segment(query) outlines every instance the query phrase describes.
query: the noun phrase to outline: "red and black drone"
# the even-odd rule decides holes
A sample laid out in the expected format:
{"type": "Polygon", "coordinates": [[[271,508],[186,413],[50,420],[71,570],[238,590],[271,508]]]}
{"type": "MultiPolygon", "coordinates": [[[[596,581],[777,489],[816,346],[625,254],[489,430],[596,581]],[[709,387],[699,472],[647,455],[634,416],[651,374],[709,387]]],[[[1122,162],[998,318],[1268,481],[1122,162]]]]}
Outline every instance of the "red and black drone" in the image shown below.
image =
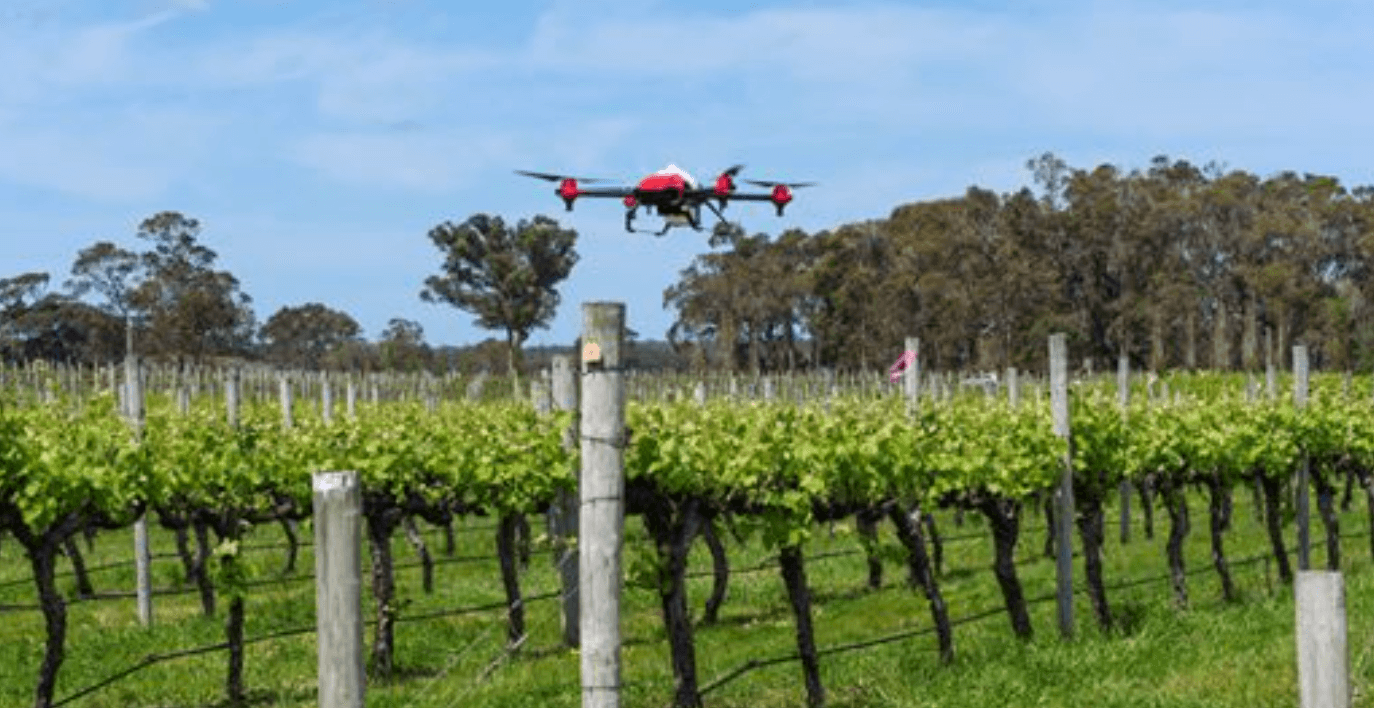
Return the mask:
{"type": "Polygon", "coordinates": [[[698,231],[702,230],[701,208],[704,203],[724,223],[722,211],[730,200],[759,201],[772,202],[781,217],[785,206],[793,200],[792,190],[814,184],[809,182],[742,181],[767,188],[769,192],[741,193],[736,191],[735,176],[743,169],[743,165],[735,165],[719,174],[710,187],[701,187],[691,175],[671,164],[645,177],[636,186],[582,188],[578,183],[597,183],[605,180],[517,170],[518,174],[559,183],[554,193],[563,200],[568,211],[572,210],[574,201],[579,197],[621,198],[626,208],[626,231],[636,232],[632,223],[640,206],[653,208],[664,220],[663,229],[654,233],[662,237],[673,226],[688,226],[698,231]]]}

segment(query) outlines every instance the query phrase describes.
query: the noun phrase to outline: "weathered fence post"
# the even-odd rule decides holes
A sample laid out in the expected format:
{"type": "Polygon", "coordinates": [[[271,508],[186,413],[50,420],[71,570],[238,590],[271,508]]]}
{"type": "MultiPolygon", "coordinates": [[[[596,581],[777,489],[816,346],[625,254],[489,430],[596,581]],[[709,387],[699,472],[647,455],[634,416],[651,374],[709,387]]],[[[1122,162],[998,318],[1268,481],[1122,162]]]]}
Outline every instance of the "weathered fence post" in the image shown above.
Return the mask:
{"type": "Polygon", "coordinates": [[[581,430],[580,443],[582,465],[579,518],[579,579],[581,642],[580,654],[583,708],[618,708],[620,704],[620,603],[622,591],[623,497],[623,449],[627,442],[624,421],[625,391],[623,374],[620,368],[625,315],[624,303],[591,302],[583,305],[581,430]]]}
{"type": "Polygon", "coordinates": [[[364,704],[365,680],[364,666],[361,567],[362,514],[359,474],[355,471],[318,472],[313,475],[313,515],[315,534],[315,558],[317,585],[318,693],[320,708],[362,708],[364,704]]]}
{"type": "MultiPolygon", "coordinates": [[[[153,622],[151,591],[151,554],[146,511],[135,520],[134,532],[137,610],[140,624],[148,626],[153,622]]],[[[126,320],[126,348],[125,371],[126,379],[125,412],[136,439],[141,442],[145,418],[145,410],[141,368],[133,348],[132,318],[126,320]]]]}
{"type": "MultiPolygon", "coordinates": [[[[1057,595],[1059,628],[1063,637],[1071,639],[1073,632],[1072,542],[1075,509],[1073,496],[1071,451],[1065,451],[1061,480],[1055,496],[1056,507],[1057,567],[1057,595]]],[[[1071,434],[1068,393],[1066,337],[1063,333],[1051,335],[1049,342],[1049,365],[1052,418],[1054,433],[1069,443],[1071,434]]]]}
{"type": "Polygon", "coordinates": [[[904,351],[910,351],[915,354],[915,358],[904,373],[902,381],[903,390],[906,400],[908,416],[918,416],[920,412],[919,391],[919,380],[921,372],[921,364],[919,348],[919,337],[906,337],[904,351]]]}
{"type": "Polygon", "coordinates": [[[1349,678],[1349,664],[1344,583],[1340,571],[1299,571],[1296,576],[1295,592],[1297,653],[1300,702],[1301,708],[1349,708],[1352,699],[1349,678]]]}
{"type": "MultiPolygon", "coordinates": [[[[578,528],[578,511],[580,480],[579,471],[579,485],[570,491],[560,491],[551,507],[555,545],[554,559],[561,581],[562,624],[564,645],[571,648],[580,645],[579,563],[575,553],[578,528]]],[[[557,411],[576,411],[578,400],[571,360],[566,355],[553,356],[552,403],[557,411]]],[[[565,433],[564,446],[570,449],[577,444],[578,422],[575,418],[565,433]]]]}
{"type": "MultiPolygon", "coordinates": [[[[1310,462],[1307,454],[1304,450],[1297,471],[1295,509],[1297,532],[1297,558],[1299,571],[1310,571],[1310,507],[1309,494],[1310,462]]],[[[1303,415],[1308,401],[1308,379],[1309,367],[1307,348],[1303,345],[1293,345],[1293,389],[1294,403],[1299,415],[1303,415]]]]}

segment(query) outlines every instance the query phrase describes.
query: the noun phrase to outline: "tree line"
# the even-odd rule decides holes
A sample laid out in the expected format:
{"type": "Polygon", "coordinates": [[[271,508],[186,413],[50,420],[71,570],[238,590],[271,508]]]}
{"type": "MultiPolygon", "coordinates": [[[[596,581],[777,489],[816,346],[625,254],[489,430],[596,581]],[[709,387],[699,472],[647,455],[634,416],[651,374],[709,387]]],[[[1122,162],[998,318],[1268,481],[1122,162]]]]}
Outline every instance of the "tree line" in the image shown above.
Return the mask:
{"type": "Polygon", "coordinates": [[[942,370],[1044,368],[1046,336],[1066,332],[1075,361],[1096,360],[1107,366],[1126,354],[1137,368],[1255,369],[1299,343],[1308,345],[1315,365],[1349,369],[1374,364],[1374,321],[1369,274],[1374,251],[1374,187],[1346,188],[1334,177],[1287,171],[1267,176],[1156,156],[1146,168],[1127,171],[1109,164],[1080,170],[1049,152],[1026,162],[1034,184],[1004,195],[974,185],[959,197],[902,204],[886,218],[843,225],[813,234],[791,229],[773,238],[719,225],[711,243],[724,248],[699,256],[664,293],[664,304],[677,313],[668,338],[695,367],[763,371],[823,366],[845,370],[882,369],[894,360],[905,337],[920,336],[923,361],[942,370]]]}
{"type": "MultiPolygon", "coordinates": [[[[1047,335],[1065,331],[1074,360],[1112,364],[1123,354],[1138,368],[1255,369],[1299,343],[1307,344],[1315,366],[1350,369],[1374,365],[1374,321],[1369,274],[1374,255],[1374,187],[1346,188],[1334,177],[1285,171],[1267,177],[1159,156],[1143,169],[1075,168],[1048,152],[1026,162],[1033,183],[1007,194],[972,185],[962,196],[901,204],[887,218],[846,224],[812,234],[799,230],[749,236],[737,225],[717,224],[703,253],[664,291],[663,306],[675,312],[667,337],[674,355],[644,347],[653,367],[759,372],[824,368],[854,371],[886,368],[907,336],[918,336],[926,365],[947,370],[1043,369],[1047,335]]],[[[178,362],[249,358],[294,368],[526,371],[521,348],[533,330],[548,326],[559,306],[558,286],[577,264],[576,232],[543,215],[513,223],[485,213],[437,225],[426,234],[442,256],[437,273],[421,279],[420,300],[452,306],[474,316],[474,325],[505,334],[465,348],[429,346],[419,323],[395,317],[376,342],[366,342],[352,316],[315,301],[281,308],[259,325],[237,278],[216,266],[217,254],[202,243],[200,222],[174,211],[144,219],[135,235],[147,246],[139,252],[102,240],[79,252],[63,285],[55,289],[47,272],[0,278],[0,359],[103,363],[123,357],[127,326],[145,356],[178,362]]]]}
{"type": "Polygon", "coordinates": [[[479,326],[507,331],[505,342],[492,339],[462,348],[429,346],[419,322],[393,317],[376,342],[364,341],[359,323],[347,313],[316,302],[282,307],[259,325],[250,298],[233,274],[217,267],[217,253],[202,242],[199,220],[168,210],[141,221],[136,236],[146,247],[136,251],[102,239],[78,252],[66,280],[57,288],[50,273],[32,272],[0,279],[0,360],[99,365],[122,359],[132,337],[141,356],[182,364],[250,360],[304,369],[471,371],[515,368],[520,347],[533,328],[548,325],[559,302],[554,285],[567,276],[576,260],[575,233],[544,217],[507,226],[500,218],[477,214],[461,224],[441,223],[428,234],[445,259],[439,274],[426,278],[418,297],[424,301],[450,304],[476,315],[479,326]]]}

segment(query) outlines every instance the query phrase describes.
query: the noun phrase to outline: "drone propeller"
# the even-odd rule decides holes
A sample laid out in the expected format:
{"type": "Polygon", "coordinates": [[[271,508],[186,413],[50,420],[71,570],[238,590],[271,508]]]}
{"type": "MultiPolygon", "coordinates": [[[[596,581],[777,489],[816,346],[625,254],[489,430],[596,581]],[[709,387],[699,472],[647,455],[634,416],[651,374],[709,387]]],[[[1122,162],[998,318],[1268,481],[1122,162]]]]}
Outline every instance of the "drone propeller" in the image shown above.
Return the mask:
{"type": "Polygon", "coordinates": [[[598,178],[593,178],[573,177],[565,175],[519,170],[515,170],[516,173],[522,175],[553,182],[559,182],[566,179],[573,179],[578,182],[591,183],[606,182],[610,180],[598,178]]]}
{"type": "Polygon", "coordinates": [[[784,182],[761,180],[743,180],[744,182],[758,186],[769,188],[781,185],[790,188],[800,188],[810,186],[814,186],[816,182],[784,182]]]}
{"type": "Polygon", "coordinates": [[[727,176],[734,177],[738,175],[740,171],[744,168],[744,164],[736,164],[723,171],[722,174],[727,176]]]}

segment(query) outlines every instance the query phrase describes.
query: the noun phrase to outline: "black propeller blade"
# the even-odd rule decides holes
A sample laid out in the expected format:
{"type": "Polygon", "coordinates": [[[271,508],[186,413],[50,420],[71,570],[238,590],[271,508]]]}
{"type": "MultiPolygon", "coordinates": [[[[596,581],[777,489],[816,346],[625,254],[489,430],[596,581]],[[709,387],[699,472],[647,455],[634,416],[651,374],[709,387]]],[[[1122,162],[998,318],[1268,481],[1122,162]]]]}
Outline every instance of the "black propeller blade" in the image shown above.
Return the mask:
{"type": "Polygon", "coordinates": [[[800,188],[817,185],[815,182],[784,182],[761,180],[743,180],[744,182],[758,186],[769,188],[781,185],[790,188],[800,188]]]}
{"type": "Polygon", "coordinates": [[[573,179],[579,182],[591,183],[605,182],[609,180],[598,178],[587,178],[538,172],[519,170],[515,170],[516,173],[522,175],[553,182],[559,182],[565,179],[573,179]]]}
{"type": "Polygon", "coordinates": [[[734,177],[738,175],[740,171],[744,168],[744,164],[736,164],[723,171],[722,174],[727,176],[734,177]]]}

